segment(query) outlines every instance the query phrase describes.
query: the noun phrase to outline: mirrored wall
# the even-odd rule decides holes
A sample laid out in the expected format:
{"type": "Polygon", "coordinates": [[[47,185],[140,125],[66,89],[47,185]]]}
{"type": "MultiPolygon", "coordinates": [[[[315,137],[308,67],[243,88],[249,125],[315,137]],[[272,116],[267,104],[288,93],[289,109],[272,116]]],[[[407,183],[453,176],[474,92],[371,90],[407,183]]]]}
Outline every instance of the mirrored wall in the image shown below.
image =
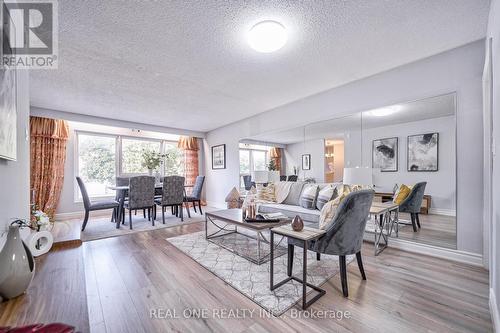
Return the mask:
{"type": "MultiPolygon", "coordinates": [[[[296,177],[298,181],[303,181],[320,184],[344,182],[344,169],[355,168],[367,168],[371,174],[370,180],[375,191],[374,202],[393,202],[395,195],[402,183],[411,189],[417,183],[426,182],[425,189],[419,215],[420,228],[414,230],[409,213],[403,212],[399,214],[399,233],[391,232],[391,237],[452,249],[456,249],[456,120],[456,93],[451,93],[424,99],[384,106],[350,115],[308,124],[290,129],[256,135],[249,138],[243,138],[240,143],[240,176],[246,175],[251,176],[254,171],[268,169],[270,163],[282,180],[296,177]]],[[[371,230],[367,229],[366,239],[370,237],[371,230]]],[[[241,185],[243,190],[245,185],[242,179],[241,185]]]]}

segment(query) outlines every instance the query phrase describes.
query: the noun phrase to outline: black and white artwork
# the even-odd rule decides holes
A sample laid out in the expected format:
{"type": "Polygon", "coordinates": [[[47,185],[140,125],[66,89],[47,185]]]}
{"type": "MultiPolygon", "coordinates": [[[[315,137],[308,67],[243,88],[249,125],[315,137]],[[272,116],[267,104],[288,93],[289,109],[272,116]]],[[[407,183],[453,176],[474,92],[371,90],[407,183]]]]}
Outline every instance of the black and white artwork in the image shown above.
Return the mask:
{"type": "MultiPolygon", "coordinates": [[[[16,77],[16,72],[15,68],[10,68],[6,65],[0,66],[0,158],[16,161],[17,157],[17,100],[16,77]]],[[[9,47],[10,44],[7,35],[3,29],[2,33],[4,40],[4,48],[9,47]]],[[[3,59],[2,54],[0,52],[0,59],[3,59]]]]}
{"type": "Polygon", "coordinates": [[[214,146],[210,149],[212,149],[212,169],[225,169],[226,167],[226,148],[225,144],[221,144],[221,145],[214,146]]]}
{"type": "Polygon", "coordinates": [[[392,138],[388,138],[373,140],[372,149],[372,168],[379,169],[383,172],[394,172],[398,171],[398,140],[397,136],[392,138]]]}
{"type": "Polygon", "coordinates": [[[424,134],[409,136],[408,137],[407,167],[408,171],[438,171],[439,133],[427,133],[429,134],[424,134]]]}
{"type": "Polygon", "coordinates": [[[305,170],[310,170],[311,166],[310,162],[311,160],[311,155],[309,154],[306,154],[302,155],[302,169],[305,170]]]}

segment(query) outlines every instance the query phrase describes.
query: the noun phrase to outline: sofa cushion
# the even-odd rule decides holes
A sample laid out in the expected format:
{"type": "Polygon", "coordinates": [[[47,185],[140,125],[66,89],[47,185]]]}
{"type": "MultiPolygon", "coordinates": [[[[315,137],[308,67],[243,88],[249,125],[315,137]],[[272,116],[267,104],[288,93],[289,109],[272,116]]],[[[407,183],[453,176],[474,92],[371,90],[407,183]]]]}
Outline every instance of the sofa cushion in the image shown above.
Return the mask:
{"type": "Polygon", "coordinates": [[[321,210],[325,204],[329,201],[334,199],[336,197],[337,191],[335,187],[333,186],[325,186],[319,191],[316,203],[316,209],[321,210]]]}
{"type": "Polygon", "coordinates": [[[346,185],[341,186],[337,187],[338,195],[336,198],[326,203],[323,207],[320,213],[319,224],[319,228],[324,230],[328,230],[333,221],[336,214],[337,209],[344,198],[352,191],[350,186],[346,185]]]}
{"type": "Polygon", "coordinates": [[[290,191],[291,187],[294,183],[294,182],[281,181],[275,183],[275,190],[276,202],[279,203],[283,203],[290,191]]]}
{"type": "Polygon", "coordinates": [[[306,185],[305,185],[302,191],[300,198],[300,206],[307,209],[315,209],[316,207],[316,201],[318,194],[319,189],[317,185],[313,184],[308,184],[306,185]]]}
{"type": "Polygon", "coordinates": [[[319,221],[320,211],[316,210],[307,209],[300,206],[294,205],[281,204],[271,203],[263,204],[259,205],[259,213],[273,213],[280,212],[289,217],[292,218],[298,215],[305,221],[315,223],[316,225],[319,221]]]}
{"type": "Polygon", "coordinates": [[[260,186],[257,190],[257,200],[262,201],[272,202],[276,202],[275,191],[275,187],[273,183],[270,183],[266,186],[260,186]]]}
{"type": "Polygon", "coordinates": [[[300,196],[302,192],[303,187],[305,183],[303,182],[294,182],[291,187],[288,195],[284,201],[283,200],[283,204],[290,205],[300,206],[300,196]]]}

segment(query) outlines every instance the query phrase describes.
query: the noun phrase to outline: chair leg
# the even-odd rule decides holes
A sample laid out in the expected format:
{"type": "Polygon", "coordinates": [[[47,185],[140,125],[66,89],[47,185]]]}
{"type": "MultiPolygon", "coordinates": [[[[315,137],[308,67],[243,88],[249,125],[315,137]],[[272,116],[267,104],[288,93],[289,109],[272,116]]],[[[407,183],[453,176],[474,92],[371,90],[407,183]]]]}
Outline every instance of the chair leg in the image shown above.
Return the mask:
{"type": "Polygon", "coordinates": [[[182,206],[185,206],[188,216],[188,218],[192,218],[191,217],[190,211],[189,204],[190,203],[186,202],[182,204],[184,205],[182,206]]]}
{"type": "Polygon", "coordinates": [[[418,228],[421,228],[419,217],[419,213],[416,213],[415,215],[418,228]]]}
{"type": "Polygon", "coordinates": [[[146,209],[143,209],[143,216],[145,220],[146,217],[146,209]]]}
{"type": "Polygon", "coordinates": [[[348,291],[347,276],[346,257],[344,256],[339,256],[340,271],[342,288],[343,294],[344,297],[348,297],[348,291]]]}
{"type": "Polygon", "coordinates": [[[359,269],[363,280],[366,280],[366,276],[363,265],[362,260],[361,252],[360,251],[356,253],[356,255],[358,266],[359,269]]]}
{"type": "Polygon", "coordinates": [[[320,261],[321,257],[321,253],[317,252],[316,255],[317,262],[318,261],[320,261]]]}
{"type": "Polygon", "coordinates": [[[293,272],[293,268],[294,250],[294,245],[292,244],[288,244],[288,250],[287,269],[287,274],[288,276],[292,276],[293,272]]]}
{"type": "Polygon", "coordinates": [[[87,224],[89,216],[89,211],[87,210],[86,209],[83,223],[81,230],[81,231],[85,231],[84,230],[87,224]]]}
{"type": "Polygon", "coordinates": [[[194,212],[197,213],[196,202],[193,202],[193,204],[194,212]]]}
{"type": "Polygon", "coordinates": [[[182,204],[178,206],[178,208],[180,212],[179,212],[181,220],[182,223],[184,220],[183,213],[183,209],[182,204]]]}
{"type": "Polygon", "coordinates": [[[116,213],[117,209],[115,208],[113,208],[111,219],[111,222],[115,222],[116,213]]]}
{"type": "Polygon", "coordinates": [[[411,220],[414,233],[415,232],[417,232],[417,228],[416,223],[415,215],[414,213],[410,213],[411,220]]]}
{"type": "Polygon", "coordinates": [[[201,204],[201,200],[198,201],[199,206],[200,214],[203,215],[201,204]]]}
{"type": "Polygon", "coordinates": [[[151,215],[152,226],[156,225],[155,224],[155,220],[154,207],[152,207],[148,210],[151,210],[151,214],[152,216],[151,215]]]}
{"type": "Polygon", "coordinates": [[[171,206],[171,214],[174,215],[174,206],[171,206]]]}
{"type": "Polygon", "coordinates": [[[132,213],[130,209],[129,210],[129,227],[132,231],[132,213]]]}
{"type": "Polygon", "coordinates": [[[162,206],[162,221],[164,225],[165,223],[165,213],[166,207],[164,206],[162,206]]]}

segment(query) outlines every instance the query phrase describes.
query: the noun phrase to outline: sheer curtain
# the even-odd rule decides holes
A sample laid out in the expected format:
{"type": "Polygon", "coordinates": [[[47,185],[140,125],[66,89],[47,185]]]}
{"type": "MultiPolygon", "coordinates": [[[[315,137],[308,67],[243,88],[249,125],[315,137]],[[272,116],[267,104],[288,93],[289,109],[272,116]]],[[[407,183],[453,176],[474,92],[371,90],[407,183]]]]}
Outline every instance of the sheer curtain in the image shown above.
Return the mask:
{"type": "Polygon", "coordinates": [[[46,213],[53,219],[60,198],[64,177],[64,166],[66,158],[66,145],[69,134],[69,128],[66,121],[32,116],[30,119],[30,169],[31,167],[30,179],[31,189],[34,190],[34,202],[38,208],[46,213]]]}

